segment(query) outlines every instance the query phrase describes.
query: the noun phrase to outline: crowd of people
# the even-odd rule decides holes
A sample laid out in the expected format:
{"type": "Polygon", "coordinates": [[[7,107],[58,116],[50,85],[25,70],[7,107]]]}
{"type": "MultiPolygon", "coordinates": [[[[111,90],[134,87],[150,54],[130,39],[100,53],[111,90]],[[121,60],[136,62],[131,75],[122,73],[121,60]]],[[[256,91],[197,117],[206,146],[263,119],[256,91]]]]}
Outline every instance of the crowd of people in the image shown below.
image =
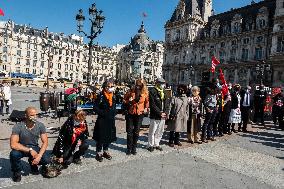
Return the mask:
{"type": "MultiPolygon", "coordinates": [[[[255,113],[252,121],[256,123],[259,119],[261,124],[264,124],[264,108],[266,96],[263,85],[252,95],[250,86],[243,88],[238,84],[228,86],[228,91],[224,93],[221,86],[218,82],[213,82],[206,89],[204,97],[200,95],[200,87],[194,86],[189,89],[186,85],[179,85],[174,96],[166,90],[166,82],[162,77],[156,80],[155,86],[148,88],[144,79],[137,79],[135,82],[124,95],[122,101],[125,115],[127,136],[126,155],[137,155],[137,144],[139,140],[140,130],[144,116],[149,114],[150,120],[147,150],[151,152],[155,150],[164,151],[160,144],[165,128],[169,131],[168,145],[171,147],[183,145],[180,141],[181,133],[187,133],[187,141],[190,143],[207,143],[208,140],[215,141],[217,137],[221,137],[225,134],[231,135],[234,132],[248,132],[247,126],[249,122],[252,109],[254,109],[255,113]]],[[[37,109],[30,107],[25,110],[26,118],[25,122],[19,123],[14,126],[11,137],[11,150],[10,157],[11,167],[13,174],[13,180],[18,183],[21,179],[21,174],[20,161],[22,157],[29,157],[29,161],[32,173],[39,174],[38,167],[41,163],[43,173],[48,171],[48,166],[51,158],[47,157],[46,151],[48,144],[47,134],[44,125],[36,120],[37,109]],[[41,137],[42,144],[40,148],[38,142],[41,137]]],[[[96,141],[96,154],[95,158],[99,163],[106,159],[111,160],[112,158],[109,149],[111,143],[116,141],[116,124],[115,120],[116,112],[116,99],[114,82],[111,80],[106,80],[102,86],[102,90],[96,96],[94,100],[94,112],[97,116],[93,132],[92,139],[96,141]]],[[[81,158],[86,152],[88,148],[88,140],[89,135],[88,126],[86,120],[86,113],[82,110],[76,110],[74,114],[70,116],[60,129],[58,138],[53,148],[52,156],[63,168],[67,168],[71,163],[81,164],[81,158]]],[[[278,118],[279,128],[283,129],[284,97],[283,90],[274,97],[274,103],[277,114],[273,119],[276,123],[278,118]]]]}

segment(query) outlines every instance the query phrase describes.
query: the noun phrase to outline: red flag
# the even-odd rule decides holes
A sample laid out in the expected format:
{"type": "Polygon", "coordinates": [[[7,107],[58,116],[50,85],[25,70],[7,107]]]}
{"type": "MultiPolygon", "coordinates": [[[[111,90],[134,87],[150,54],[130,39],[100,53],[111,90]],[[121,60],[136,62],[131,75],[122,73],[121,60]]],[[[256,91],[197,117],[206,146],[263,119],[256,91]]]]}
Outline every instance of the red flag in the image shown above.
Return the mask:
{"type": "Polygon", "coordinates": [[[4,16],[4,13],[2,9],[0,7],[0,15],[3,16],[4,16]]]}
{"type": "Polygon", "coordinates": [[[221,91],[223,96],[225,96],[227,94],[229,90],[228,91],[228,86],[223,73],[222,70],[223,69],[219,69],[220,74],[219,77],[220,81],[222,81],[222,91],[221,91]]]}
{"type": "Polygon", "coordinates": [[[143,17],[147,17],[147,15],[144,11],[142,14],[143,17]]]}
{"type": "Polygon", "coordinates": [[[215,69],[218,64],[220,64],[220,63],[216,58],[215,56],[212,57],[212,61],[211,72],[214,73],[215,71],[215,69]]]}

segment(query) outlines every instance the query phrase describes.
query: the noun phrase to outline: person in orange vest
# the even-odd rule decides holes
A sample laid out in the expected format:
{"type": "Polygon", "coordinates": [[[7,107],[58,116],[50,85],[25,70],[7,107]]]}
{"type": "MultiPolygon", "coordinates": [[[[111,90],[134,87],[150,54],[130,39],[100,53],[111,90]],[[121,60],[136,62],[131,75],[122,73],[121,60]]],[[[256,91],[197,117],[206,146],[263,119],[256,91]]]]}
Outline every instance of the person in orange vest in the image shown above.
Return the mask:
{"type": "Polygon", "coordinates": [[[137,150],[136,150],[139,137],[139,133],[142,122],[144,117],[144,113],[147,113],[149,110],[149,101],[147,85],[145,80],[141,79],[137,79],[135,83],[135,86],[126,93],[124,97],[123,103],[126,105],[127,109],[127,115],[126,119],[128,124],[126,125],[127,137],[127,150],[126,154],[129,155],[134,154],[132,155],[137,155],[137,150]]]}

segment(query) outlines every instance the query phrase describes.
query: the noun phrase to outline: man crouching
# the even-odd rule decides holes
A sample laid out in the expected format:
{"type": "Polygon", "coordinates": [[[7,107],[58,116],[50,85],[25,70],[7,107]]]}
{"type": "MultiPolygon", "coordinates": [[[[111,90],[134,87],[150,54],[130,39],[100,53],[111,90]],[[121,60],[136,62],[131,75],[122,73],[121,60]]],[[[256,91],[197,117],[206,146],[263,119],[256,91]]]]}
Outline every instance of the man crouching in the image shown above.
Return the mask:
{"type": "Polygon", "coordinates": [[[14,182],[21,182],[21,166],[20,162],[23,157],[29,157],[28,161],[31,167],[31,174],[39,174],[38,165],[42,165],[42,171],[46,170],[46,166],[49,162],[49,159],[45,152],[47,148],[48,144],[48,139],[45,126],[41,123],[36,120],[37,116],[37,112],[36,108],[32,107],[28,107],[25,111],[25,116],[26,118],[24,122],[17,123],[12,129],[12,133],[10,139],[10,146],[12,150],[10,153],[10,159],[11,167],[13,174],[12,178],[14,182]],[[38,142],[40,136],[42,144],[40,149],[38,142]]]}

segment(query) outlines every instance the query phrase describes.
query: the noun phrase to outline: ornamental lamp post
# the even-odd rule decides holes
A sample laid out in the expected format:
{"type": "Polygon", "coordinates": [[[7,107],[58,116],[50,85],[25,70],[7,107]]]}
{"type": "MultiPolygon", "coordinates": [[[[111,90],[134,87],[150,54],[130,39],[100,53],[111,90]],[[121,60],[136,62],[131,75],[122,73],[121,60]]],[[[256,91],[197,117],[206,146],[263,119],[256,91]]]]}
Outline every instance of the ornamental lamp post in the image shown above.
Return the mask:
{"type": "Polygon", "coordinates": [[[104,26],[105,17],[102,15],[103,11],[101,10],[97,10],[96,5],[94,2],[89,9],[89,19],[91,23],[90,34],[90,35],[83,31],[83,25],[85,20],[85,16],[83,15],[83,11],[81,8],[76,16],[77,25],[78,29],[76,30],[80,33],[83,33],[85,37],[86,37],[90,40],[88,44],[89,52],[88,68],[87,77],[87,85],[89,85],[90,87],[91,81],[92,61],[93,56],[92,52],[93,42],[96,37],[102,32],[103,24],[104,26]]]}
{"type": "MultiPolygon", "coordinates": [[[[51,61],[51,50],[53,45],[52,44],[52,40],[50,39],[46,40],[44,40],[42,46],[44,53],[45,54],[48,56],[48,64],[47,69],[46,84],[46,90],[48,93],[49,89],[49,77],[50,73],[51,61]]],[[[55,47],[53,48],[57,48],[59,47],[55,47]]]]}

